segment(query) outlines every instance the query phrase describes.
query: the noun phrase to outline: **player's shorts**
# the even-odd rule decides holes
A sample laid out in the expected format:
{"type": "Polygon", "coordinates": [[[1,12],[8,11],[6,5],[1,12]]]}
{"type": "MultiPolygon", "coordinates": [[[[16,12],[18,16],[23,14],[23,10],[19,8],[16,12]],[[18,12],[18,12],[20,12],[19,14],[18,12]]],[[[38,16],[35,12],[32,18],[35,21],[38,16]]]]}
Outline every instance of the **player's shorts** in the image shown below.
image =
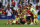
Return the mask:
{"type": "Polygon", "coordinates": [[[33,17],[35,16],[31,15],[32,20],[35,18],[33,17]]]}
{"type": "Polygon", "coordinates": [[[11,17],[13,19],[15,19],[15,15],[13,13],[11,17]]]}
{"type": "Polygon", "coordinates": [[[11,23],[16,23],[16,20],[15,20],[11,23]]]}
{"type": "Polygon", "coordinates": [[[14,20],[12,23],[16,24],[15,23],[17,24],[18,21],[14,20]]]}
{"type": "Polygon", "coordinates": [[[20,22],[21,24],[25,24],[25,22],[21,20],[25,19],[24,18],[20,18],[20,22]]]}
{"type": "Polygon", "coordinates": [[[29,20],[30,20],[31,16],[27,16],[26,19],[29,20]]]}
{"type": "Polygon", "coordinates": [[[11,19],[11,16],[7,16],[7,19],[11,19]]]}

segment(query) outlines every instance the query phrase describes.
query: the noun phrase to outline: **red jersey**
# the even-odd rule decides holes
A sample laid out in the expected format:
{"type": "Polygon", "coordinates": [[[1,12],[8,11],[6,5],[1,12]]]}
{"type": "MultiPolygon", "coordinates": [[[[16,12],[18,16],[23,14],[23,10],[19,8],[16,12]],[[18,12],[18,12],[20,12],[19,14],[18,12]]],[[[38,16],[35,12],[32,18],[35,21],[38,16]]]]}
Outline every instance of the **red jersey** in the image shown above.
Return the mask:
{"type": "Polygon", "coordinates": [[[33,15],[33,13],[29,10],[26,11],[31,15],[33,15]]]}

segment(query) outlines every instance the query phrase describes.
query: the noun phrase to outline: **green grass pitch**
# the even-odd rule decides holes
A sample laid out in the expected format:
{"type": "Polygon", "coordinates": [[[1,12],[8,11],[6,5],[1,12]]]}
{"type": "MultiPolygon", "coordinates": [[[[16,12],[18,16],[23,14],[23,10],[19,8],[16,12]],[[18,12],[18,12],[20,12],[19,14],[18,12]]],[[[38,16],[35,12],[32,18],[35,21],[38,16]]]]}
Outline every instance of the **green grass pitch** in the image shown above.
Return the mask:
{"type": "Polygon", "coordinates": [[[0,27],[40,27],[40,21],[39,19],[39,24],[37,25],[15,25],[17,24],[13,25],[7,25],[3,24],[5,23],[9,20],[5,19],[0,19],[0,27]]]}

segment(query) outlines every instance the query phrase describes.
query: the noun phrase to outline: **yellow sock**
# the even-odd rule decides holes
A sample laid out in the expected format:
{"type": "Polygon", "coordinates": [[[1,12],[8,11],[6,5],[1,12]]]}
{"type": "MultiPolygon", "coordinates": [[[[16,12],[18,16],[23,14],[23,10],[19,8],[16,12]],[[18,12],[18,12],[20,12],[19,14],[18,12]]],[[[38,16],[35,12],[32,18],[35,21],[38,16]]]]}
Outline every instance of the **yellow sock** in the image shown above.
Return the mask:
{"type": "Polygon", "coordinates": [[[36,20],[34,18],[34,24],[36,20]]]}
{"type": "Polygon", "coordinates": [[[38,19],[36,19],[36,24],[38,21],[38,19]]]}

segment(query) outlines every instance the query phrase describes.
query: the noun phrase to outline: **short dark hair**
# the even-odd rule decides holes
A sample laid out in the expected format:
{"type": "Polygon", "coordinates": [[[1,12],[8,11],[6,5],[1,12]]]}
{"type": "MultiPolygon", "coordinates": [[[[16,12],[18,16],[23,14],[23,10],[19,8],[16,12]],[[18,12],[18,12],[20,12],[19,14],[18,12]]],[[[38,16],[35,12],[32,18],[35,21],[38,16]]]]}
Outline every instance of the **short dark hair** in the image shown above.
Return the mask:
{"type": "Polygon", "coordinates": [[[31,4],[30,4],[31,6],[33,5],[31,4]]]}
{"type": "Polygon", "coordinates": [[[28,6],[31,7],[31,5],[28,6]]]}
{"type": "Polygon", "coordinates": [[[28,6],[32,6],[31,2],[30,4],[29,2],[30,5],[28,6]]]}

